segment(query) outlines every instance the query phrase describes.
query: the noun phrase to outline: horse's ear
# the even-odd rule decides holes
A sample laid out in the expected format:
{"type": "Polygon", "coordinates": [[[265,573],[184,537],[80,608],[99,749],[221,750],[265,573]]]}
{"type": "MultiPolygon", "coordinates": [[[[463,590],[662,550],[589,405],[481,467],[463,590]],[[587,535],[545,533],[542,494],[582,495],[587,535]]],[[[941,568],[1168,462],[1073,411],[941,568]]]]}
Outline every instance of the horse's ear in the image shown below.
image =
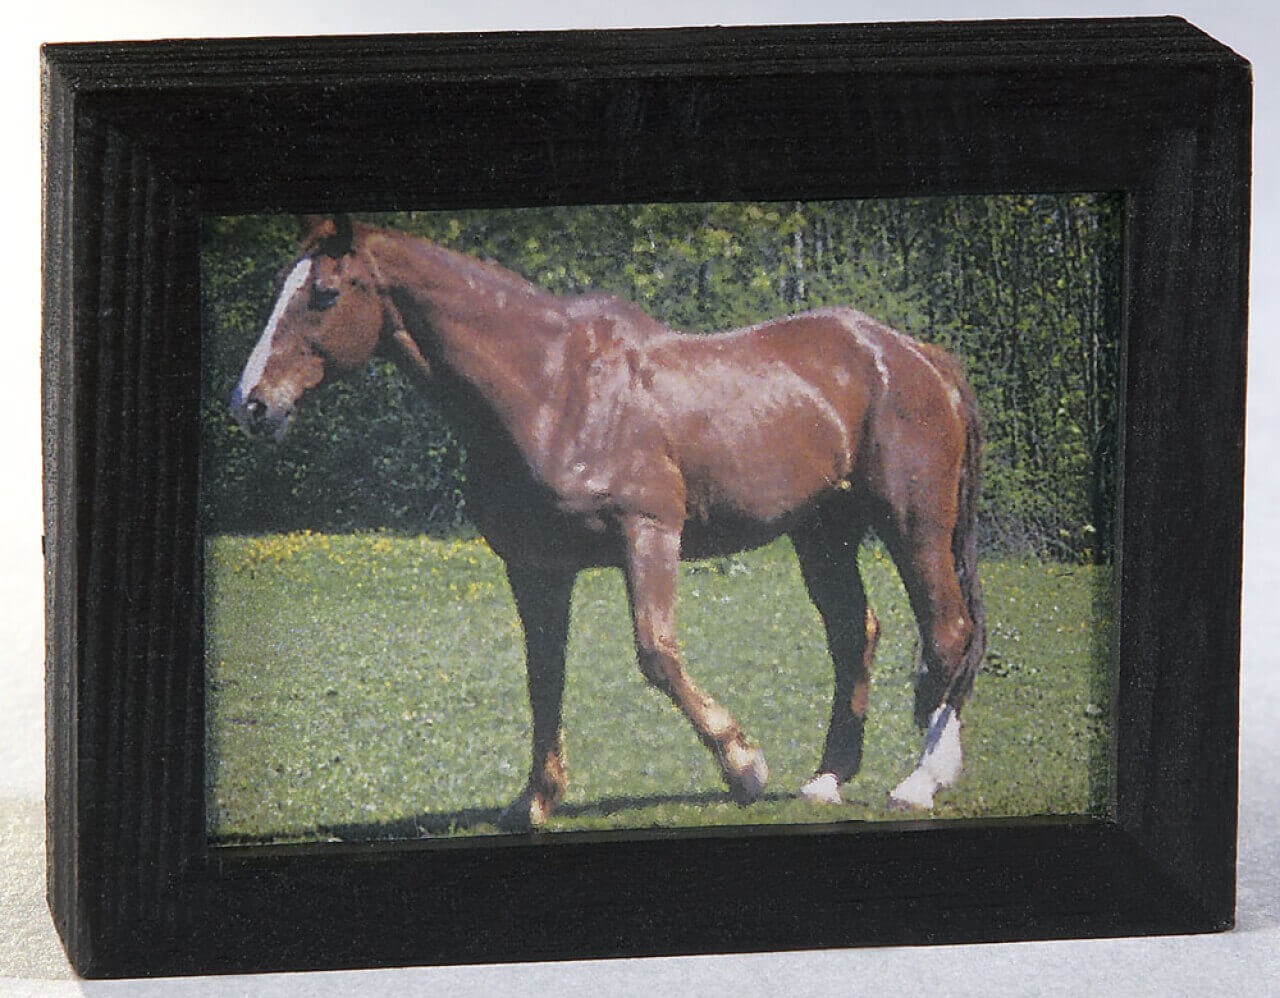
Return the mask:
{"type": "Polygon", "coordinates": [[[341,256],[351,251],[354,237],[352,220],[348,214],[328,215],[304,215],[299,217],[302,245],[308,248],[323,243],[325,252],[334,256],[341,256]]]}
{"type": "Polygon", "coordinates": [[[335,233],[331,251],[336,256],[351,252],[354,240],[354,233],[352,220],[350,215],[346,213],[334,216],[333,220],[335,228],[335,233]]]}
{"type": "Polygon", "coordinates": [[[332,221],[329,217],[317,214],[307,214],[297,216],[299,241],[304,244],[312,243],[333,233],[332,221]]]}

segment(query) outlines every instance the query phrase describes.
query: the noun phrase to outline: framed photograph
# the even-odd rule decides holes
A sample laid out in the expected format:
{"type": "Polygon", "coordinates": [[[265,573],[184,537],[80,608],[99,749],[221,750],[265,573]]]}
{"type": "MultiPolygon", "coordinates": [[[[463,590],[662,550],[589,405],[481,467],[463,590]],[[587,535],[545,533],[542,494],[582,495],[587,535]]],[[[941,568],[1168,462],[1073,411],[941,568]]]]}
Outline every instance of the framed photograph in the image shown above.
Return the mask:
{"type": "Polygon", "coordinates": [[[1116,195],[1073,194],[575,206],[323,216],[210,218],[202,239],[202,438],[208,827],[212,842],[248,844],[488,834],[536,826],[548,832],[954,817],[1106,814],[1110,806],[1110,692],[1122,202],[1116,195]],[[627,531],[673,503],[669,605],[641,593],[627,531]],[[489,325],[510,365],[518,344],[551,331],[506,389],[490,386],[489,325]],[[948,677],[985,660],[991,685],[978,700],[913,677],[918,667],[948,677]],[[679,605],[678,656],[662,660],[635,623],[679,605]],[[461,331],[457,344],[426,331],[412,315],[447,308],[461,331]],[[387,289],[360,330],[357,266],[387,289]],[[329,266],[345,271],[331,300],[317,298],[315,274],[329,266]],[[1040,734],[992,735],[1033,711],[1040,734]],[[555,648],[524,645],[560,614],[555,648]],[[478,414],[460,391],[498,391],[478,414]],[[931,539],[905,523],[949,520],[931,539]],[[964,618],[970,635],[929,631],[964,618]],[[979,741],[962,747],[960,713],[979,741]],[[897,330],[928,328],[931,346],[897,330]],[[838,303],[857,300],[888,323],[838,303]],[[931,551],[946,570],[929,576],[931,551]]]}
{"type": "Polygon", "coordinates": [[[574,958],[1224,930],[1233,919],[1250,99],[1249,65],[1180,19],[1152,19],[58,45],[45,48],[45,372],[50,905],[74,965],[89,977],[574,958]]]}

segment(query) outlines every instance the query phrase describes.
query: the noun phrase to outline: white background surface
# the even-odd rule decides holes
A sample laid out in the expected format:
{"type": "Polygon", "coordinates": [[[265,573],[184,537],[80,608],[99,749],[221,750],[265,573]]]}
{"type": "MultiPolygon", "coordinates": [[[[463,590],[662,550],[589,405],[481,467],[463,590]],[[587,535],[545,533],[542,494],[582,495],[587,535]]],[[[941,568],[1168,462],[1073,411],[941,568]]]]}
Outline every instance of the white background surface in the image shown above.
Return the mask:
{"type": "Polygon", "coordinates": [[[278,995],[555,993],[564,995],[891,993],[1022,995],[1134,994],[1139,995],[1280,995],[1280,628],[1272,607],[1280,575],[1280,436],[1280,346],[1276,335],[1280,274],[1277,134],[1280,106],[1276,52],[1280,14],[1267,0],[1103,3],[932,2],[913,0],[876,4],[822,0],[610,3],[461,0],[432,4],[371,0],[193,0],[187,4],[141,0],[22,0],[6,13],[0,40],[1,171],[0,301],[5,309],[0,338],[0,995],[278,995]],[[135,982],[85,983],[72,978],[43,909],[39,802],[43,793],[41,511],[38,384],[40,216],[38,46],[41,42],[225,35],[262,35],[1066,16],[1181,14],[1254,62],[1255,78],[1255,162],[1245,569],[1239,928],[1219,936],[827,952],[135,982]]]}

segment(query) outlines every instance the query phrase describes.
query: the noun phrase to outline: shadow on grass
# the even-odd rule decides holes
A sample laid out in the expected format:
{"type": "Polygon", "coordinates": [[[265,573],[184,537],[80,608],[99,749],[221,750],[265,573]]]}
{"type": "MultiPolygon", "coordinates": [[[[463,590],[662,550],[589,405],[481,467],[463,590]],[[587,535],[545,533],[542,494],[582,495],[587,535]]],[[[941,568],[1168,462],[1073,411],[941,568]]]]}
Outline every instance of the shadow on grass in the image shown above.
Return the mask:
{"type": "MultiPolygon", "coordinates": [[[[503,808],[464,808],[446,812],[429,812],[390,821],[323,825],[310,832],[269,832],[260,836],[242,835],[216,837],[211,843],[216,846],[261,845],[320,842],[371,842],[444,837],[467,833],[500,834],[498,824],[503,808]]],[[[710,791],[696,793],[606,797],[595,801],[563,803],[554,811],[557,818],[584,819],[605,818],[665,805],[704,806],[731,802],[727,793],[710,791]]],[[[793,795],[777,792],[762,795],[756,803],[779,803],[796,799],[793,795]]],[[[647,828],[662,827],[649,823],[638,822],[619,826],[623,828],[647,828]]]]}

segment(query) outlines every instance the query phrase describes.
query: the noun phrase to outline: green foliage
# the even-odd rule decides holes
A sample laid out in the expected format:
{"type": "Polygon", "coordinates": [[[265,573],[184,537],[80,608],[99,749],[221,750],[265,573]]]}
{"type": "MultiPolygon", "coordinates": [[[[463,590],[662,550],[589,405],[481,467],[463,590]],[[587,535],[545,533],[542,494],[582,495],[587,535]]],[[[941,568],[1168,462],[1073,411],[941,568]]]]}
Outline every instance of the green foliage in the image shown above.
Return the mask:
{"type": "Polygon", "coordinates": [[[452,432],[427,399],[409,385],[389,361],[374,359],[368,370],[352,378],[326,383],[319,404],[303,404],[285,442],[277,447],[248,439],[231,420],[227,400],[266,321],[278,290],[280,270],[292,260],[297,244],[297,229],[291,218],[217,218],[206,223],[202,267],[203,347],[203,470],[201,506],[206,531],[256,532],[314,528],[337,530],[381,527],[454,533],[465,525],[462,491],[464,459],[452,432]]]}
{"type": "MultiPolygon", "coordinates": [[[[1121,202],[1118,197],[1079,194],[817,202],[668,204],[391,213],[368,218],[501,263],[559,294],[602,290],[632,300],[671,326],[700,332],[734,327],[813,307],[847,304],[960,355],[978,394],[987,433],[982,533],[986,551],[1104,563],[1110,558],[1116,455],[1121,202]]],[[[204,239],[205,446],[204,515],[210,532],[383,527],[448,533],[463,528],[465,459],[448,427],[388,364],[374,363],[366,374],[306,401],[282,448],[253,446],[231,425],[225,401],[273,305],[273,275],[295,252],[293,221],[263,217],[209,220],[204,239]]]]}
{"type": "MultiPolygon", "coordinates": [[[[372,534],[337,536],[297,533],[253,538],[223,536],[208,542],[208,811],[210,836],[220,842],[286,841],[493,833],[498,813],[523,787],[529,760],[530,726],[519,625],[500,562],[481,541],[372,534]]],[[[881,620],[862,772],[846,787],[844,807],[817,806],[792,797],[818,763],[829,710],[831,668],[819,619],[807,598],[791,548],[783,541],[727,562],[684,565],[679,591],[683,651],[692,678],[727,707],[765,751],[772,773],[764,800],[743,809],[729,802],[712,759],[671,702],[645,685],[636,666],[623,581],[615,570],[583,572],[574,593],[564,712],[571,789],[550,830],[892,820],[885,796],[913,767],[922,741],[910,718],[916,629],[905,595],[884,551],[869,545],[861,558],[868,596],[881,620]]],[[[1110,805],[1109,568],[1010,561],[983,565],[990,629],[988,663],[966,712],[966,775],[936,800],[935,817],[1106,814],[1110,805]]]]}

